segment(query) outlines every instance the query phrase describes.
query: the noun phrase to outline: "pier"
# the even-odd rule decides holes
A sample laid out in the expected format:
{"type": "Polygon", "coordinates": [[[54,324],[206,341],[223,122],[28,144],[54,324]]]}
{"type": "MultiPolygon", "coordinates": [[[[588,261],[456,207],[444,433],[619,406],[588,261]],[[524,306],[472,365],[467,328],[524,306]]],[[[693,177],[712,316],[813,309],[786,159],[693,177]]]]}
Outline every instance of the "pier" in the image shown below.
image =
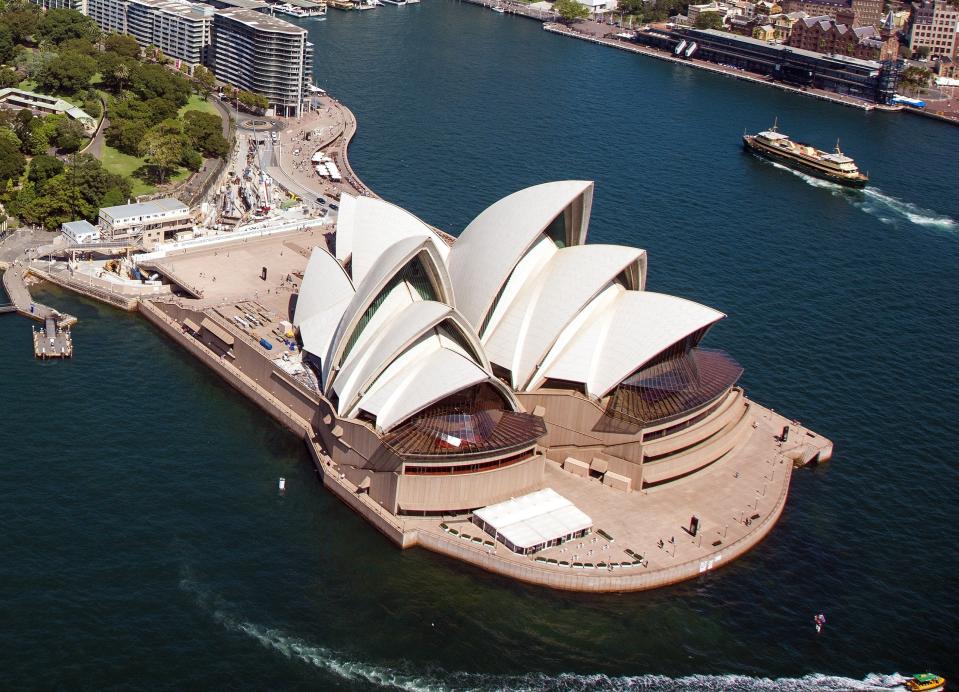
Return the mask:
{"type": "Polygon", "coordinates": [[[58,326],[57,319],[48,316],[42,329],[34,329],[33,336],[35,357],[43,359],[52,358],[67,358],[72,357],[73,349],[72,340],[69,328],[58,326]]]}
{"type": "Polygon", "coordinates": [[[68,328],[77,322],[76,318],[70,315],[61,313],[55,309],[35,301],[32,297],[26,282],[26,278],[31,272],[29,266],[22,265],[18,260],[3,273],[3,286],[12,304],[3,308],[0,312],[16,312],[22,315],[43,322],[52,317],[63,327],[68,328]]]}

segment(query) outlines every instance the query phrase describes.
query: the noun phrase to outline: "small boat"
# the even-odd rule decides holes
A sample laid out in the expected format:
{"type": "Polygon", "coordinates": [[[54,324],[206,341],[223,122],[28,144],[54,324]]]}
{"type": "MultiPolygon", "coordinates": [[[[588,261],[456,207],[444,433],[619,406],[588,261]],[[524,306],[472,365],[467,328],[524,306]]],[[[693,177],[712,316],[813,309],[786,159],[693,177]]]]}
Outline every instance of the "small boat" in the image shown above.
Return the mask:
{"type": "Polygon", "coordinates": [[[840,150],[838,140],[833,153],[828,153],[808,145],[793,141],[786,135],[778,131],[778,120],[770,129],[754,135],[743,134],[744,147],[749,151],[792,168],[829,181],[853,187],[865,187],[869,179],[867,175],[860,172],[854,160],[846,155],[840,150]]]}
{"type": "Polygon", "coordinates": [[[942,677],[932,673],[919,673],[905,681],[904,686],[910,692],[938,692],[945,689],[946,680],[942,677]]]}
{"type": "Polygon", "coordinates": [[[492,11],[502,14],[505,13],[505,8],[499,5],[496,5],[491,7],[492,11]]]}

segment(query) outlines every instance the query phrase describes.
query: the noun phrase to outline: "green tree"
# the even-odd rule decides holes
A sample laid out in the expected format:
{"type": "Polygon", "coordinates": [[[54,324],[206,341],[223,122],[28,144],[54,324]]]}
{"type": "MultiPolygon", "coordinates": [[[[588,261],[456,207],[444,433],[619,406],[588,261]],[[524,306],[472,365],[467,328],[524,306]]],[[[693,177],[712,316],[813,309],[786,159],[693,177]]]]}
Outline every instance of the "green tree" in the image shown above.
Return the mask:
{"type": "Polygon", "coordinates": [[[192,89],[189,82],[183,77],[170,71],[159,65],[151,64],[137,64],[131,76],[131,90],[145,100],[153,98],[165,98],[181,107],[188,102],[192,89]]]}
{"type": "Polygon", "coordinates": [[[93,19],[74,9],[50,9],[40,18],[37,28],[37,34],[43,39],[57,45],[71,39],[85,39],[93,43],[99,42],[100,31],[93,19]]]}
{"type": "Polygon", "coordinates": [[[87,87],[91,79],[96,72],[96,63],[94,59],[85,55],[69,52],[64,52],[59,55],[47,65],[38,76],[38,84],[43,88],[51,92],[71,94],[87,87]]]}
{"type": "Polygon", "coordinates": [[[131,36],[122,34],[110,34],[104,39],[103,43],[105,52],[115,54],[120,57],[136,59],[140,57],[140,49],[136,39],[131,36]]]}
{"type": "Polygon", "coordinates": [[[14,87],[18,85],[21,80],[19,74],[14,70],[8,67],[0,68],[0,88],[14,87]]]}
{"type": "Polygon", "coordinates": [[[22,140],[28,138],[30,134],[34,117],[32,113],[29,109],[24,108],[17,111],[13,125],[13,129],[17,136],[22,140]]]}
{"type": "Polygon", "coordinates": [[[212,71],[201,65],[194,69],[193,77],[198,89],[204,96],[208,96],[212,92],[216,85],[216,79],[212,71]]]}
{"type": "Polygon", "coordinates": [[[9,139],[4,137],[0,137],[0,181],[15,180],[19,178],[23,173],[26,167],[26,159],[13,142],[9,139]]]}
{"type": "Polygon", "coordinates": [[[702,29],[722,29],[725,27],[723,15],[718,12],[701,12],[697,17],[694,24],[695,28],[702,29]]]}
{"type": "Polygon", "coordinates": [[[175,171],[183,156],[184,144],[184,138],[181,124],[175,120],[165,120],[149,130],[143,141],[143,149],[147,162],[152,165],[161,184],[165,182],[170,173],[175,171]]]}
{"type": "Polygon", "coordinates": [[[57,53],[50,51],[41,51],[33,50],[31,51],[23,51],[18,54],[14,60],[15,66],[21,71],[25,73],[29,79],[36,80],[46,67],[47,64],[56,59],[57,53]]]}
{"type": "Polygon", "coordinates": [[[643,0],[618,0],[617,5],[617,9],[625,15],[631,15],[642,14],[644,9],[644,4],[643,0]]]}
{"type": "Polygon", "coordinates": [[[15,45],[12,33],[9,27],[0,21],[0,64],[5,64],[11,61],[15,54],[15,45]]]}
{"type": "Polygon", "coordinates": [[[915,89],[921,89],[928,86],[932,73],[929,69],[918,66],[909,66],[902,71],[900,75],[900,82],[905,86],[915,89]]]}
{"type": "Polygon", "coordinates": [[[103,52],[97,58],[98,67],[102,81],[101,86],[118,95],[129,85],[131,76],[136,67],[136,60],[110,52],[103,52]]]}
{"type": "Polygon", "coordinates": [[[267,98],[259,94],[241,89],[236,96],[238,101],[249,109],[262,111],[269,107],[269,103],[267,98]]]}
{"type": "MultiPolygon", "coordinates": [[[[9,142],[18,150],[20,150],[22,143],[20,139],[11,127],[3,126],[0,129],[0,138],[9,142]]],[[[0,114],[7,113],[9,111],[0,111],[0,114]]]]}
{"type": "Polygon", "coordinates": [[[64,223],[81,218],[91,218],[97,213],[97,207],[89,201],[71,178],[70,170],[68,170],[37,186],[38,191],[36,197],[23,208],[21,215],[24,219],[41,225],[48,230],[57,229],[64,223]]]}
{"type": "Polygon", "coordinates": [[[222,122],[220,117],[213,114],[190,110],[183,115],[184,125],[184,132],[191,146],[209,157],[224,158],[229,150],[229,142],[222,136],[222,122]]]}
{"type": "Polygon", "coordinates": [[[86,132],[81,124],[75,120],[67,118],[57,124],[52,140],[59,150],[63,152],[75,152],[87,141],[86,132]]]}
{"type": "Polygon", "coordinates": [[[61,52],[74,52],[92,57],[96,57],[99,53],[97,46],[89,40],[85,38],[74,38],[63,41],[57,49],[61,52]]]}
{"type": "Polygon", "coordinates": [[[9,29],[14,43],[23,45],[29,42],[37,31],[39,20],[39,9],[37,6],[28,4],[17,9],[5,12],[3,16],[3,22],[9,29]]]}
{"type": "Polygon", "coordinates": [[[179,163],[191,171],[195,171],[199,170],[203,163],[203,157],[199,152],[194,149],[188,147],[184,149],[179,163]]]}
{"type": "Polygon", "coordinates": [[[587,18],[589,15],[589,9],[575,0],[558,0],[554,3],[553,8],[559,15],[563,23],[570,24],[578,20],[587,18]]]}
{"type": "Polygon", "coordinates": [[[141,120],[112,120],[104,133],[107,144],[123,153],[133,156],[139,156],[142,152],[143,141],[149,129],[148,122],[141,120]]]}
{"type": "Polygon", "coordinates": [[[42,154],[35,157],[30,161],[28,179],[34,183],[41,184],[47,180],[63,172],[65,167],[62,161],[55,157],[42,154]]]}

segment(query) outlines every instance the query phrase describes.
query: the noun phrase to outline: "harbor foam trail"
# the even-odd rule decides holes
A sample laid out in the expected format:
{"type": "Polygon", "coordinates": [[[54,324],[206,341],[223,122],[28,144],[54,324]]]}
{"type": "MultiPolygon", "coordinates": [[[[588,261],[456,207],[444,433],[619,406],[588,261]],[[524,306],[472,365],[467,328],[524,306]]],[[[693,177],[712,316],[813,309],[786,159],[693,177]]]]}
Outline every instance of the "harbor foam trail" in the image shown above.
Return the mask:
{"type": "Polygon", "coordinates": [[[919,226],[949,230],[954,229],[958,223],[949,216],[941,215],[909,202],[905,202],[885,193],[877,187],[869,186],[861,190],[851,190],[839,184],[815,177],[773,161],[766,161],[772,165],[795,175],[811,186],[829,190],[835,195],[841,195],[857,208],[864,212],[876,217],[883,223],[894,224],[901,218],[919,226]]]}
{"type": "Polygon", "coordinates": [[[906,678],[899,674],[870,674],[861,679],[815,673],[795,678],[764,678],[732,674],[720,675],[692,675],[677,677],[649,674],[623,676],[571,673],[531,673],[519,675],[453,672],[435,668],[419,672],[405,665],[395,667],[353,660],[327,647],[313,643],[280,628],[261,625],[241,616],[234,606],[204,587],[185,568],[180,584],[181,589],[193,595],[198,605],[225,629],[245,635],[263,647],[286,658],[310,665],[346,683],[413,692],[453,692],[463,690],[496,692],[510,690],[537,692],[575,692],[591,690],[691,692],[750,692],[881,691],[899,686],[906,678]]]}

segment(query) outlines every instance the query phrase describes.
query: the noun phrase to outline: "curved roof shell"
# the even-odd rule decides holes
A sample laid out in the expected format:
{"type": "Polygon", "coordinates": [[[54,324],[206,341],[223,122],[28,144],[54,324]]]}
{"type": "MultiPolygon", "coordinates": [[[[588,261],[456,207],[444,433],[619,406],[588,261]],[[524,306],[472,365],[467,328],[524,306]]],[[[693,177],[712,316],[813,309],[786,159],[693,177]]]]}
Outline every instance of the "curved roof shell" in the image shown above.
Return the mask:
{"type": "Polygon", "coordinates": [[[352,277],[355,284],[359,285],[387,248],[402,239],[420,236],[429,238],[444,261],[451,250],[432,228],[407,210],[380,199],[365,197],[354,197],[343,195],[337,222],[337,259],[344,263],[351,261],[352,277]]]}
{"type": "Polygon", "coordinates": [[[417,342],[425,338],[436,338],[442,346],[460,350],[486,371],[490,371],[490,366],[483,353],[481,344],[467,323],[449,306],[433,301],[419,301],[410,304],[393,315],[374,336],[354,351],[343,365],[334,384],[338,397],[338,409],[341,416],[353,409],[359,399],[373,387],[374,382],[392,363],[417,342]],[[454,343],[449,343],[434,330],[441,326],[455,334],[454,343]]]}
{"type": "Polygon", "coordinates": [[[477,365],[472,359],[458,352],[444,348],[431,341],[425,341],[419,353],[407,360],[395,360],[380,377],[374,387],[361,401],[359,407],[376,417],[378,429],[388,431],[414,414],[454,393],[491,379],[490,374],[477,365]]]}
{"type": "Polygon", "coordinates": [[[695,302],[661,293],[620,290],[617,295],[590,318],[558,353],[553,354],[530,384],[530,389],[540,386],[547,378],[584,383],[590,396],[601,398],[631,374],[669,347],[724,318],[723,313],[695,302]]]}
{"type": "Polygon", "coordinates": [[[449,255],[449,266],[457,296],[457,307],[475,328],[479,329],[514,268],[528,250],[559,215],[566,214],[564,243],[567,247],[585,243],[592,200],[593,183],[589,181],[560,181],[538,185],[518,191],[498,201],[483,211],[469,224],[456,241],[449,255]]]}
{"type": "Polygon", "coordinates": [[[564,331],[601,292],[615,282],[622,273],[634,268],[645,253],[641,249],[610,245],[580,245],[557,250],[544,267],[524,285],[484,343],[490,360],[510,370],[514,389],[523,389],[564,331]]]}
{"type": "Polygon", "coordinates": [[[352,298],[355,292],[352,282],[344,269],[331,254],[321,247],[314,247],[306,267],[295,307],[293,323],[298,326],[305,321],[328,309],[330,306],[352,298]]]}
{"type": "Polygon", "coordinates": [[[344,311],[332,340],[327,358],[323,361],[323,378],[325,391],[329,391],[332,380],[337,376],[336,371],[341,365],[348,347],[358,346],[358,338],[367,338],[376,331],[378,324],[369,319],[364,326],[360,324],[365,314],[375,301],[382,301],[374,309],[380,324],[396,310],[407,304],[420,299],[409,286],[402,282],[387,295],[383,294],[392,280],[412,262],[418,261],[429,280],[434,292],[436,301],[453,305],[452,286],[442,257],[431,240],[421,235],[401,239],[385,250],[357,288],[356,292],[344,311]],[[362,332],[358,335],[353,332],[361,328],[362,332]]]}

